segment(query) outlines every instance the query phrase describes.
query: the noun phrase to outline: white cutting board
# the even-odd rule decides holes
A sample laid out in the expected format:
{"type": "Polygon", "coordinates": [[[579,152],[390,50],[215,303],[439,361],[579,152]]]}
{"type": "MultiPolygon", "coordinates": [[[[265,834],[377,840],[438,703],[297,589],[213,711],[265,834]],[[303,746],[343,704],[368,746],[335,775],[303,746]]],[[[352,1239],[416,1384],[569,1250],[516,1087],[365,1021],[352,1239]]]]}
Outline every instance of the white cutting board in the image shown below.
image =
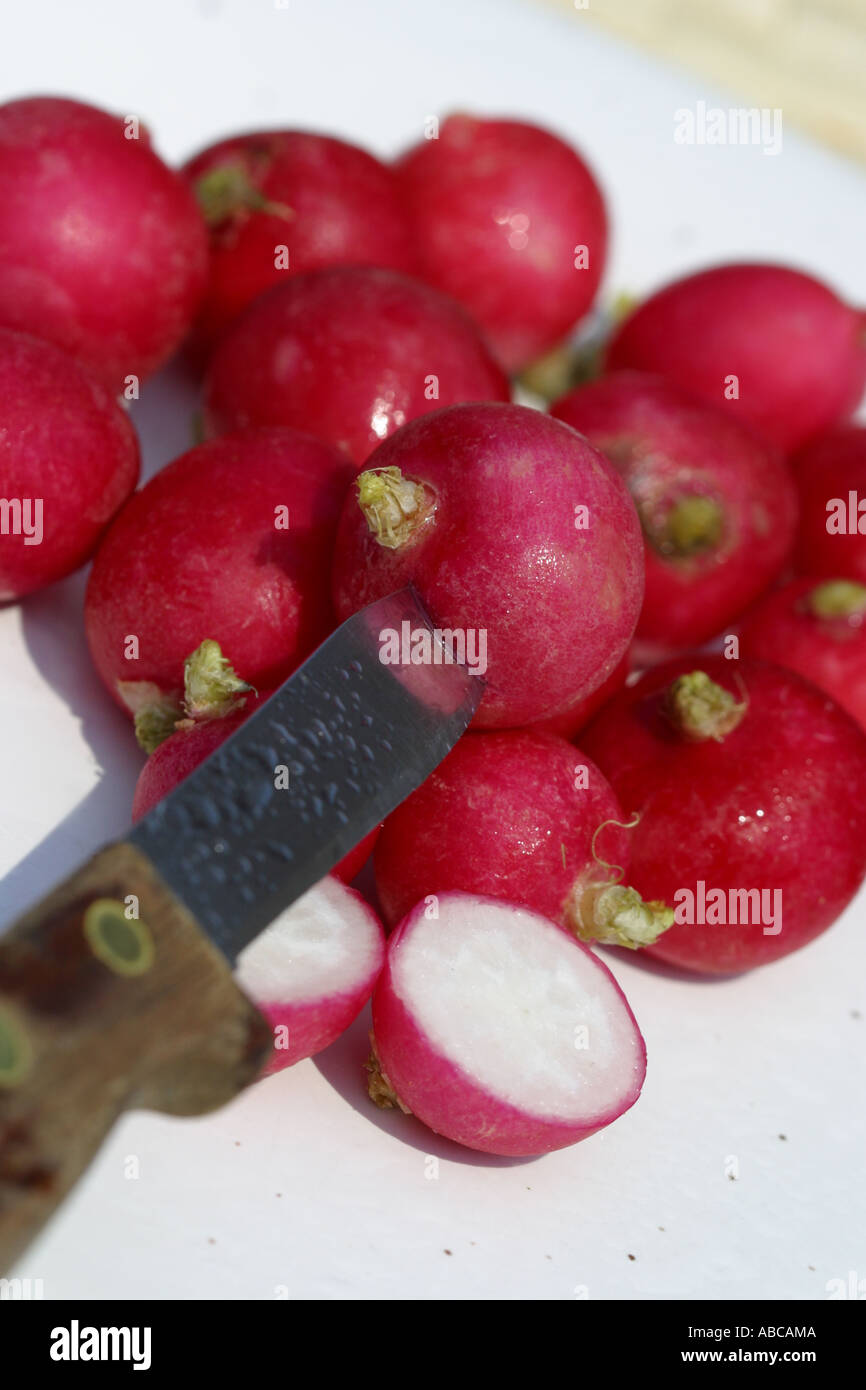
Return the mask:
{"type": "MultiPolygon", "coordinates": [[[[582,1145],[535,1161],[494,1160],[441,1141],[412,1120],[374,1110],[362,1090],[365,1020],[322,1055],[258,1086],[220,1114],[193,1122],[136,1114],[121,1123],[76,1193],[16,1271],[42,1281],[45,1298],[336,1299],[825,1298],[828,1281],[866,1277],[863,1165],[866,1010],[866,899],[861,898],[830,932],[803,952],[736,981],[693,983],[629,962],[611,961],[648,1039],[649,1073],[641,1102],[613,1127],[582,1145]]],[[[231,130],[282,124],[332,131],[388,154],[420,136],[426,116],[456,108],[538,119],[573,137],[595,165],[609,197],[615,233],[608,288],[642,291],[677,273],[723,258],[768,257],[809,266],[858,302],[866,302],[863,173],[784,131],[783,153],[773,158],[755,147],[684,146],[673,143],[674,110],[702,101],[739,104],[604,37],[577,9],[571,18],[511,0],[318,0],[152,1],[136,8],[103,0],[45,0],[7,17],[0,61],[0,97],[62,91],[147,120],[164,155],[175,160],[231,130]]],[[[141,755],[90,670],[81,628],[81,575],[0,614],[0,856],[2,924],[125,824],[141,755]]],[[[188,445],[193,401],[170,375],[147,386],[136,413],[150,472],[188,445]]]]}

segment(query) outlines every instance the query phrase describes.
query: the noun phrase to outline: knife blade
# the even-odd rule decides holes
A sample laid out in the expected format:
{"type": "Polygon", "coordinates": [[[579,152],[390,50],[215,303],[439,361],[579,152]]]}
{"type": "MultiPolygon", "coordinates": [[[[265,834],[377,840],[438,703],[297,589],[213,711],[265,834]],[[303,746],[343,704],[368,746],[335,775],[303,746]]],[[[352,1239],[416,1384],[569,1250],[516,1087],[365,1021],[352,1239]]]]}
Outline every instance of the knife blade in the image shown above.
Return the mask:
{"type": "Polygon", "coordinates": [[[467,727],[482,695],[482,681],[452,659],[411,587],[371,605],[348,620],[214,752],[121,840],[104,848],[19,919],[0,939],[0,1272],[10,1266],[80,1176],[118,1115],[128,1108],[149,1108],[179,1115],[202,1114],[226,1102],[257,1077],[273,1040],[264,1018],[234,983],[231,966],[237,955],[278,913],[313,885],[435,769],[467,727]],[[393,665],[384,660],[383,634],[421,633],[428,637],[420,663],[404,655],[393,665]]]}
{"type": "Polygon", "coordinates": [[[316,882],[432,772],[464,730],[480,698],[481,682],[463,666],[448,664],[397,666],[380,661],[380,633],[402,631],[402,625],[434,631],[416,593],[407,587],[353,616],[228,740],[134,828],[127,841],[142,850],[230,960],[286,906],[316,882]]]}

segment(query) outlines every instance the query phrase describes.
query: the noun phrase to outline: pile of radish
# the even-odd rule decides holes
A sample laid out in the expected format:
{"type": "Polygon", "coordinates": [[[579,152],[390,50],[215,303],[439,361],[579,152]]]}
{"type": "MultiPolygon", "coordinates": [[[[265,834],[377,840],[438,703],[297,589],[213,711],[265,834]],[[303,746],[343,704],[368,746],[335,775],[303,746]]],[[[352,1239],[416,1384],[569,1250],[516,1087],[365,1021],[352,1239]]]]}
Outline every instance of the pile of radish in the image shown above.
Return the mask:
{"type": "Polygon", "coordinates": [[[735,975],[800,949],[835,922],[866,877],[866,428],[852,420],[866,385],[866,316],[816,277],[782,265],[731,263],[684,276],[618,316],[591,364],[575,344],[604,276],[609,220],[596,174],[559,136],[520,120],[451,115],[390,164],[333,135],[274,129],[222,139],[174,171],[159,157],[143,124],[67,99],[40,97],[0,105],[0,601],[15,602],[92,562],[83,611],[94,667],[146,753],[131,813],[138,820],[232,734],[348,615],[411,582],[438,626],[483,640],[485,690],[471,729],[422,786],[241,954],[236,976],[275,1030],[268,1074],[322,1051],[372,1002],[371,1050],[358,1056],[359,1088],[459,1144],[497,1155],[535,1155],[578,1142],[622,1115],[639,1097],[647,1063],[642,1035],[614,975],[617,948],[695,975],[735,975]],[[134,407],[143,382],[177,352],[202,384],[196,443],[141,487],[134,407]],[[526,388],[556,380],[555,400],[526,388]]]}

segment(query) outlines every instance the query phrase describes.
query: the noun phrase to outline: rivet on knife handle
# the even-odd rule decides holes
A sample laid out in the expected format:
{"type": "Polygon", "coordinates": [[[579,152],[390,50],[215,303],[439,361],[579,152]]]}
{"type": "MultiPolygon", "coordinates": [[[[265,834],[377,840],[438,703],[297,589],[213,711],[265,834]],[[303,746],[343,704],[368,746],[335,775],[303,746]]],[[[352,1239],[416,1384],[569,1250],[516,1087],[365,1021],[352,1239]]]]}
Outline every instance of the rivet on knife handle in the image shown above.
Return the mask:
{"type": "Polygon", "coordinates": [[[127,1108],[148,1108],[179,1115],[201,1114],[227,1102],[256,1076],[273,1040],[266,1022],[234,983],[228,963],[161,879],[144,854],[126,843],[106,847],[0,937],[0,1272],[5,1272],[32,1239],[86,1167],[116,1118],[127,1108]]]}

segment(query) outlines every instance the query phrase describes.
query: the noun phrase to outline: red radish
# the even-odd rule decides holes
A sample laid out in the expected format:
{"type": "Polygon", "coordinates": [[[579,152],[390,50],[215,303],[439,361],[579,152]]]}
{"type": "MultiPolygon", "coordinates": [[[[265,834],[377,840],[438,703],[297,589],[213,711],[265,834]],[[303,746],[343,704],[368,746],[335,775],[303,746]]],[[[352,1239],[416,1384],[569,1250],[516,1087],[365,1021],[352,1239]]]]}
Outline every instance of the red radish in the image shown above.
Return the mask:
{"type": "Polygon", "coordinates": [[[345,883],[351,883],[368,861],[376,843],[382,828],[381,823],[367,835],[351,850],[344,857],[330,872],[345,883]]]}
{"type": "Polygon", "coordinates": [[[183,723],[178,713],[179,727],[154,746],[141,770],[135,787],[132,806],[132,821],[137,822],[181,782],[243,723],[253,709],[245,708],[224,717],[183,723]]]}
{"type": "Polygon", "coordinates": [[[481,325],[503,367],[514,373],[558,343],[591,306],[606,261],[607,221],[602,194],[590,170],[575,150],[547,130],[524,122],[457,115],[445,119],[435,138],[421,140],[397,165],[425,278],[463,303],[481,325]]]}
{"type": "MultiPolygon", "coordinates": [[[[258,706],[268,698],[269,692],[257,696],[252,693],[238,695],[236,702],[231,696],[243,687],[231,671],[229,681],[213,680],[213,660],[205,675],[205,688],[216,713],[210,714],[206,704],[199,700],[197,717],[183,717],[186,711],[179,707],[172,709],[164,702],[153,709],[143,711],[136,722],[141,743],[150,754],[137,780],[132,805],[132,821],[136,822],[147,813],[231,735],[258,706]],[[220,701],[224,703],[228,713],[219,714],[220,701]]],[[[341,881],[350,882],[369,858],[379,832],[379,826],[354,847],[332,871],[341,881]]],[[[198,656],[208,660],[208,650],[219,645],[206,641],[186,664],[186,681],[187,711],[191,706],[192,692],[188,675],[198,656]]]]}
{"type": "Polygon", "coordinates": [[[378,449],[346,498],[335,553],[334,596],[341,618],[411,581],[439,627],[462,636],[487,684],[476,718],[476,726],[514,726],[558,715],[606,681],[626,651],[642,601],[643,565],[639,523],[626,488],[609,463],[569,427],[523,406],[487,403],[451,407],[408,424],[378,449]]]}
{"type": "Polygon", "coordinates": [[[850,580],[824,580],[808,577],[793,580],[768,596],[750,611],[741,627],[740,650],[743,656],[764,659],[798,672],[830,695],[866,729],[866,585],[850,580]]]}
{"type": "Polygon", "coordinates": [[[818,279],[786,267],[768,264],[730,264],[689,275],[656,292],[627,317],[612,339],[607,357],[608,368],[633,368],[662,374],[756,428],[787,452],[854,411],[866,385],[866,345],[863,314],[845,304],[818,279]]]}
{"type": "Polygon", "coordinates": [[[475,325],[459,306],[435,290],[394,271],[346,267],[299,276],[256,301],[228,333],[212,359],[206,386],[206,424],[210,434],[258,425],[287,425],[307,430],[346,451],[358,463],[362,463],[376,445],[409,420],[446,405],[469,400],[509,400],[508,383],[488,355],[475,325]]]}
{"type": "Polygon", "coordinates": [[[384,931],[372,909],[357,892],[329,876],[320,881],[264,930],[238,957],[236,981],[260,1009],[274,1030],[274,1049],[261,1075],[270,1075],[325,1049],[351,1024],[369,998],[385,960],[384,931]]]}
{"type": "Polygon", "coordinates": [[[205,342],[213,342],[233,318],[263,291],[296,273],[342,264],[367,264],[411,271],[415,261],[406,215],[399,199],[394,171],[357,146],[316,133],[273,129],[234,137],[212,144],[185,165],[184,172],[198,200],[210,231],[210,269],[208,289],[195,335],[205,342]]]}
{"type": "Polygon", "coordinates": [[[650,950],[663,961],[706,974],[730,974],[764,964],[798,949],[827,928],[848,904],[866,873],[866,734],[833,700],[794,673],[763,662],[703,654],[682,657],[649,671],[606,706],[582,735],[583,746],[609,779],[622,804],[641,817],[631,836],[630,881],[637,891],[674,909],[675,923],[650,950]]]}
{"type": "Polygon", "coordinates": [[[430,908],[421,903],[404,919],[389,941],[386,964],[373,994],[373,1044],[370,1095],[380,1106],[399,1105],[441,1135],[474,1149],[502,1155],[539,1155],[578,1142],[614,1121],[637,1101],[646,1071],[645,1044],[624,995],[606,966],[593,953],[538,913],[493,899],[461,893],[445,893],[430,908]]]}
{"type": "Polygon", "coordinates": [[[60,349],[21,333],[0,328],[0,602],[18,598],[76,570],[88,559],[105,527],[136,485],[139,468],[139,450],[134,428],[106,387],[60,349]]]}
{"type": "Polygon", "coordinates": [[[291,430],[265,430],[209,442],[189,451],[153,477],[128,503],[105,536],[95,559],[85,601],[86,633],[96,667],[115,700],[130,711],[180,690],[185,659],[205,638],[216,640],[242,679],[260,689],[274,688],[327,635],[334,623],[326,586],[336,525],[352,465],[319,441],[291,430]]]}
{"type": "Polygon", "coordinates": [[[374,854],[377,891],[386,922],[396,924],[419,899],[456,889],[525,905],[581,936],[633,945],[642,918],[646,935],[654,939],[664,926],[652,904],[643,904],[633,891],[618,884],[629,863],[629,839],[621,806],[602,773],[587,756],[558,736],[527,731],[468,733],[430,777],[386,821],[374,854]]]}
{"type": "Polygon", "coordinates": [[[614,669],[609,677],[590,695],[576,702],[563,713],[546,720],[539,721],[532,726],[535,732],[555,734],[570,740],[574,738],[605,703],[622,688],[629,673],[630,660],[628,652],[614,669]]]}
{"type": "Polygon", "coordinates": [[[806,573],[833,578],[841,576],[866,583],[866,426],[851,425],[838,428],[814,440],[794,459],[794,471],[800,496],[800,526],[796,557],[799,568],[806,573]]]}
{"type": "Polygon", "coordinates": [[[700,644],[715,635],[765,589],[781,570],[794,541],[797,508],[795,488],[786,465],[772,448],[721,410],[708,406],[661,378],[638,372],[620,372],[577,389],[553,406],[552,413],[578,430],[618,468],[632,493],[645,533],[646,593],[637,630],[639,640],[668,650],[700,644]]]}
{"type": "Polygon", "coordinates": [[[188,330],[204,288],[207,270],[207,232],[195,202],[183,179],[160,159],[136,116],[120,117],[67,98],[35,97],[0,105],[0,322],[54,342],[85,363],[119,391],[128,376],[147,377],[171,355],[188,330]]]}

